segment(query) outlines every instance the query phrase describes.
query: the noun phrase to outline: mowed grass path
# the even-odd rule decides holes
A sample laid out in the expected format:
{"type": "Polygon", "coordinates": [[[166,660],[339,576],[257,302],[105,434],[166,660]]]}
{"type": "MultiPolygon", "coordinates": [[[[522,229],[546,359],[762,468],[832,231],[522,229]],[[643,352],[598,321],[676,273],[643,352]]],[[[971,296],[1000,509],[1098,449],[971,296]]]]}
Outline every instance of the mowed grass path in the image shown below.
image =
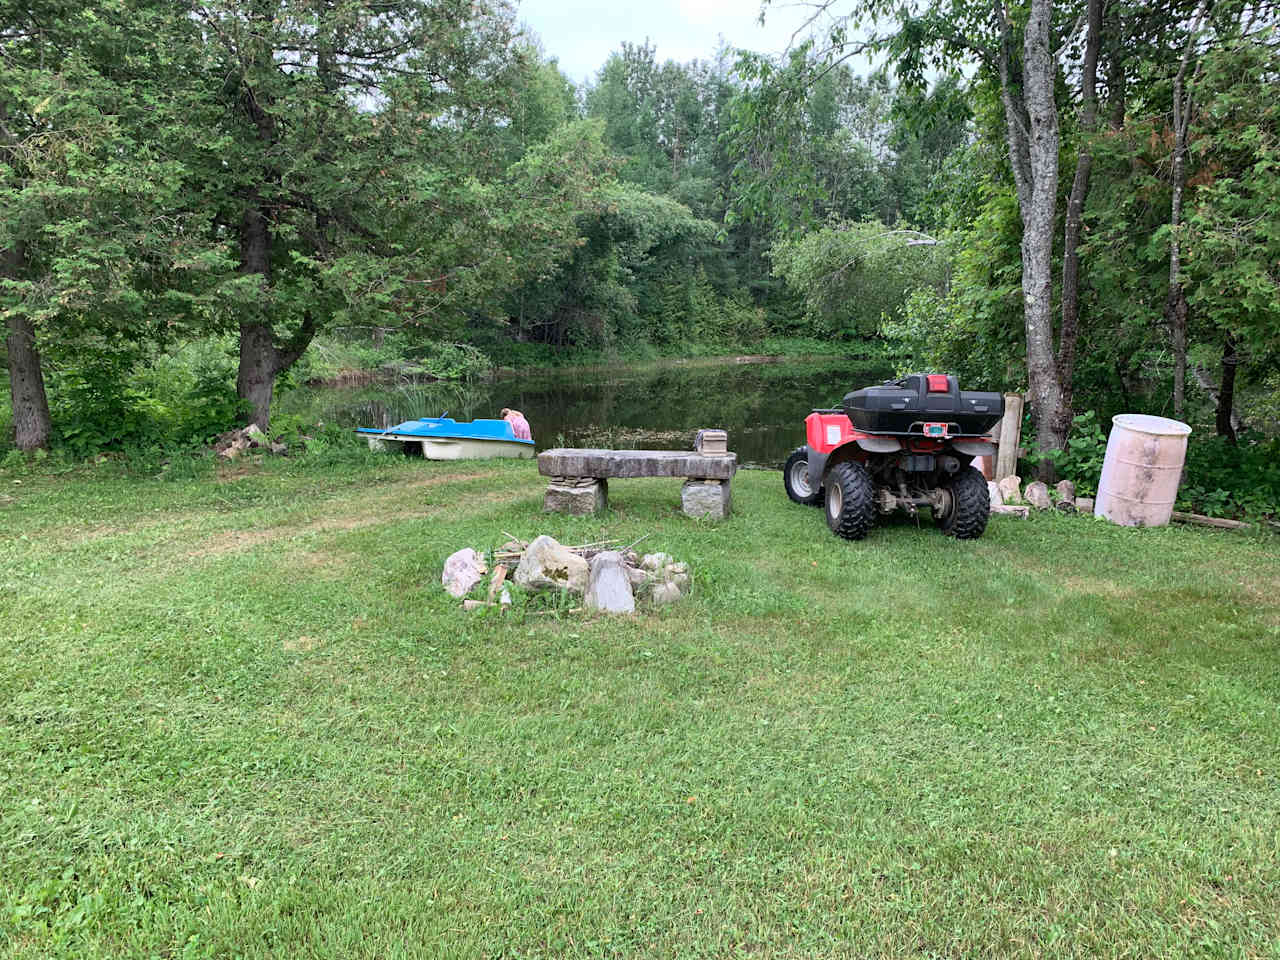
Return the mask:
{"type": "Polygon", "coordinates": [[[743,472],[735,482],[735,517],[717,526],[679,515],[678,481],[616,482],[609,513],[585,520],[540,514],[542,483],[531,464],[435,464],[390,458],[379,463],[280,463],[191,482],[129,480],[100,471],[62,480],[0,474],[0,954],[16,956],[444,957],[1280,956],[1280,540],[1190,529],[1122,530],[1081,517],[996,518],[982,541],[960,544],[908,523],[879,528],[861,545],[832,538],[818,511],[787,502],[777,473],[743,472]],[[441,562],[454,548],[498,546],[505,532],[580,542],[617,536],[692,563],[696,592],[680,605],[632,619],[466,614],[439,589],[441,562]]]}

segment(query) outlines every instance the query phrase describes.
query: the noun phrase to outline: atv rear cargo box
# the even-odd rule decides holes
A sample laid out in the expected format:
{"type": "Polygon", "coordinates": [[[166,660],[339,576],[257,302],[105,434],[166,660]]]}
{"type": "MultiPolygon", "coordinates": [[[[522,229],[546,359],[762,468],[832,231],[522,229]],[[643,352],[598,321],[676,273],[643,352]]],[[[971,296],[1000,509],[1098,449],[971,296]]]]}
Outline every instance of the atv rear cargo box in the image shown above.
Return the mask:
{"type": "Polygon", "coordinates": [[[984,436],[1004,415],[1003,395],[996,392],[962,391],[955,376],[932,374],[911,374],[899,380],[851,392],[843,400],[844,410],[855,428],[863,432],[899,435],[938,436],[937,427],[926,428],[926,424],[946,424],[946,436],[984,436]]]}

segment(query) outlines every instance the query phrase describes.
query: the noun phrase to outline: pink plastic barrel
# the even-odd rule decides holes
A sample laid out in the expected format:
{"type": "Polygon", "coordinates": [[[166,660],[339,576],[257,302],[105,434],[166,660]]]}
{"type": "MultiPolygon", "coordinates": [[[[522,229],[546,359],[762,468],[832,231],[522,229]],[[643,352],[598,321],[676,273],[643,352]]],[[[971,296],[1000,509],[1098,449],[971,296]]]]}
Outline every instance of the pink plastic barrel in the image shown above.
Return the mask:
{"type": "Polygon", "coordinates": [[[1190,427],[1183,422],[1156,416],[1137,414],[1115,415],[1108,442],[1095,505],[1095,514],[1123,526],[1164,526],[1170,521],[1184,464],[1190,427]]]}

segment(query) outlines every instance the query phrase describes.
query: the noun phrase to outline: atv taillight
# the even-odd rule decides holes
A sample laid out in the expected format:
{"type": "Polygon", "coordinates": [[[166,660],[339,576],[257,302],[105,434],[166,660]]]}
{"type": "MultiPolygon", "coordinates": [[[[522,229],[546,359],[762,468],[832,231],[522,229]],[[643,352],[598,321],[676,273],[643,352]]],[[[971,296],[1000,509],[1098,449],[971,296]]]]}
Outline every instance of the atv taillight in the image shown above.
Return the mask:
{"type": "Polygon", "coordinates": [[[947,375],[941,375],[933,374],[927,376],[927,391],[930,393],[949,393],[949,379],[947,375]]]}

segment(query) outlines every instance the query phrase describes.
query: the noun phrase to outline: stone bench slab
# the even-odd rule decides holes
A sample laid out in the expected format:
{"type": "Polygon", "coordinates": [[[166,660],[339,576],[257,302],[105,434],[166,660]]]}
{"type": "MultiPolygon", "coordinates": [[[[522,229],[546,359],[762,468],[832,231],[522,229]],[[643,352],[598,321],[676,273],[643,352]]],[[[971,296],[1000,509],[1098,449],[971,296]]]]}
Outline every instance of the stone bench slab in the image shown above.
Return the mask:
{"type": "Polygon", "coordinates": [[[702,479],[731,480],[737,468],[737,455],[732,453],[724,455],[703,455],[695,452],[652,450],[618,450],[575,448],[558,448],[544,451],[537,456],[539,474],[550,477],[633,478],[658,477],[680,477],[702,479]]]}

